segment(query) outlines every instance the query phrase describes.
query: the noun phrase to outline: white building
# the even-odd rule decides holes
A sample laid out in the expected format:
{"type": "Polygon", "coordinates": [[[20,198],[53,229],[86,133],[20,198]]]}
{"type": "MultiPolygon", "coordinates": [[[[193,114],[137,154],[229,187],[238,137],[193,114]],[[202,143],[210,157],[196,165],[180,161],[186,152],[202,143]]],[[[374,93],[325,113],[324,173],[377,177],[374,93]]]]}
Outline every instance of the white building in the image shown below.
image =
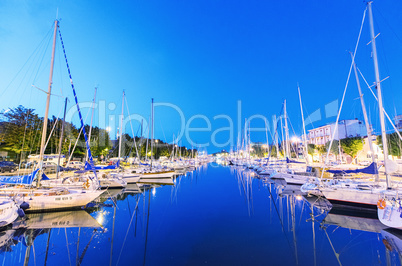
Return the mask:
{"type": "MultiPolygon", "coordinates": [[[[366,136],[367,134],[366,128],[363,121],[355,119],[356,120],[341,120],[338,122],[338,126],[334,136],[335,141],[336,140],[353,137],[359,137],[366,136]]],[[[330,141],[333,133],[335,130],[335,128],[336,122],[329,124],[310,130],[308,134],[308,143],[318,145],[323,145],[330,141]]]]}
{"type": "Polygon", "coordinates": [[[402,130],[402,115],[396,115],[394,118],[396,128],[399,130],[402,130]]]}

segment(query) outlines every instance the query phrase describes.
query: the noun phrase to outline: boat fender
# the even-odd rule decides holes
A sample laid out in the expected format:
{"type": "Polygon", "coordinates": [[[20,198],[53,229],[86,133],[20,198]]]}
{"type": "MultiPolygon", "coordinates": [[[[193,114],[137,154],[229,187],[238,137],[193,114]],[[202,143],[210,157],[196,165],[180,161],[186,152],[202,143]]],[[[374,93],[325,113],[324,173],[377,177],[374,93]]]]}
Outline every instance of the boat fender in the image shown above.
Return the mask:
{"type": "Polygon", "coordinates": [[[89,180],[87,180],[87,181],[83,183],[83,188],[85,189],[89,189],[90,185],[89,180]]]}
{"type": "Polygon", "coordinates": [[[20,205],[20,208],[23,210],[25,210],[29,208],[29,203],[28,203],[24,201],[24,203],[23,201],[20,205]]]}
{"type": "Polygon", "coordinates": [[[380,209],[384,209],[386,207],[386,203],[384,199],[379,199],[377,203],[377,207],[380,209]]]}
{"type": "Polygon", "coordinates": [[[20,208],[20,209],[17,210],[17,212],[19,216],[19,217],[23,218],[25,215],[24,210],[20,208]]]}

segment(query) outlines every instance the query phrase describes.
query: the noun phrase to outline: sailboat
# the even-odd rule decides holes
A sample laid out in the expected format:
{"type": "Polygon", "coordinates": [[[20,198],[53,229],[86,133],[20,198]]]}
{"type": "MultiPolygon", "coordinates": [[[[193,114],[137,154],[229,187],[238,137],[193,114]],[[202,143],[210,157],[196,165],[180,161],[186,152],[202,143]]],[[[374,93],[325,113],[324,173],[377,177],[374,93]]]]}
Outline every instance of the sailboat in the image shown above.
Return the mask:
{"type": "Polygon", "coordinates": [[[310,179],[314,177],[312,173],[300,168],[292,168],[294,169],[289,168],[289,165],[297,165],[301,163],[301,162],[290,160],[291,156],[289,144],[288,120],[286,106],[286,99],[284,102],[284,111],[285,145],[286,168],[282,168],[278,171],[274,172],[271,172],[270,177],[272,179],[283,179],[289,184],[303,185],[305,183],[310,179]]]}
{"type": "Polygon", "coordinates": [[[149,169],[145,168],[140,171],[141,177],[139,182],[144,183],[160,183],[173,185],[174,184],[172,178],[175,174],[175,170],[168,170],[154,167],[153,157],[154,151],[154,109],[153,102],[154,104],[154,100],[152,97],[151,110],[151,161],[149,169]]]}
{"type": "Polygon", "coordinates": [[[18,217],[19,216],[18,212],[19,208],[15,202],[10,198],[6,198],[0,199],[0,227],[4,227],[15,221],[18,217]]]}
{"type": "MultiPolygon", "coordinates": [[[[127,183],[125,184],[130,184],[137,183],[140,179],[141,175],[137,173],[135,169],[130,168],[126,168],[121,171],[113,173],[113,175],[119,176],[127,183]]],[[[125,93],[123,90],[122,103],[122,111],[120,121],[120,131],[119,144],[118,159],[120,162],[121,156],[122,143],[123,135],[123,125],[124,109],[125,93]]],[[[135,138],[134,141],[135,143],[135,138]]]]}
{"type": "MultiPolygon", "coordinates": [[[[26,183],[21,183],[24,187],[11,186],[0,189],[0,196],[12,196],[29,204],[29,209],[25,210],[28,212],[33,212],[64,209],[69,208],[81,208],[96,198],[102,193],[98,188],[98,183],[96,175],[96,172],[89,178],[94,185],[94,189],[90,190],[80,189],[69,189],[62,187],[46,189],[47,188],[40,188],[40,182],[43,177],[47,178],[43,173],[42,169],[46,138],[47,125],[52,83],[53,70],[56,40],[59,20],[55,20],[54,25],[53,45],[49,79],[45,114],[44,118],[39,161],[39,168],[25,178],[26,183]],[[32,183],[35,179],[37,182],[37,187],[34,187],[32,183]]],[[[66,56],[63,42],[59,31],[70,79],[77,107],[81,122],[81,126],[84,127],[81,113],[79,107],[71,75],[66,56]]],[[[85,128],[83,128],[84,135],[86,140],[87,148],[92,165],[93,163],[89,147],[85,131],[85,128]]],[[[2,184],[13,184],[6,180],[2,180],[2,184]]],[[[14,179],[17,177],[12,177],[10,179],[14,179]]]]}
{"type": "MultiPolygon", "coordinates": [[[[386,178],[386,182],[374,182],[366,180],[332,180],[326,183],[320,182],[316,188],[310,184],[305,186],[314,190],[318,189],[327,199],[334,203],[340,203],[362,208],[360,207],[377,210],[379,220],[389,226],[394,226],[398,224],[402,225],[402,220],[397,213],[401,210],[398,205],[400,200],[398,196],[402,193],[402,189],[399,184],[395,182],[391,183],[390,173],[389,169],[388,150],[387,145],[383,145],[385,174],[386,178]]],[[[370,23],[370,30],[372,51],[375,74],[375,83],[377,90],[377,96],[381,128],[381,132],[383,143],[387,143],[387,139],[386,132],[384,114],[385,112],[382,101],[381,84],[378,64],[372,12],[371,6],[372,2],[368,2],[367,7],[370,23]]],[[[369,166],[363,169],[344,171],[337,171],[347,173],[361,172],[371,176],[377,177],[379,173],[375,161],[369,166]]],[[[351,70],[354,65],[354,54],[352,60],[351,70]]],[[[338,172],[329,170],[328,172],[336,173],[338,172]]],[[[337,122],[339,117],[339,112],[338,114],[337,122]]]]}

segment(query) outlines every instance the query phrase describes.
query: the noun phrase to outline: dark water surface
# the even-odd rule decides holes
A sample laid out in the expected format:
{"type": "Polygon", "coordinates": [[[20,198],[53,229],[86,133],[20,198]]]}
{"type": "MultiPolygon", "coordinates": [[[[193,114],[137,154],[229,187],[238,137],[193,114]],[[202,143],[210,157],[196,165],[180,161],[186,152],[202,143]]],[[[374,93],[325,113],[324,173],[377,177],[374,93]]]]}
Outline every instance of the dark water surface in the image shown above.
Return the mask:
{"type": "Polygon", "coordinates": [[[133,193],[123,193],[119,190],[109,191],[107,199],[87,211],[31,215],[28,221],[0,233],[1,256],[0,260],[3,265],[23,265],[27,261],[32,265],[136,265],[342,265],[400,265],[399,255],[395,250],[391,251],[387,250],[383,242],[384,236],[381,225],[376,219],[360,217],[333,212],[327,215],[318,209],[312,209],[306,200],[300,197],[296,187],[286,187],[261,180],[242,170],[210,164],[175,180],[175,186],[148,186],[140,190],[134,185],[129,186],[133,193]],[[108,197],[117,195],[116,205],[108,197]],[[96,226],[96,220],[104,227],[93,228],[87,226],[96,226]]]}

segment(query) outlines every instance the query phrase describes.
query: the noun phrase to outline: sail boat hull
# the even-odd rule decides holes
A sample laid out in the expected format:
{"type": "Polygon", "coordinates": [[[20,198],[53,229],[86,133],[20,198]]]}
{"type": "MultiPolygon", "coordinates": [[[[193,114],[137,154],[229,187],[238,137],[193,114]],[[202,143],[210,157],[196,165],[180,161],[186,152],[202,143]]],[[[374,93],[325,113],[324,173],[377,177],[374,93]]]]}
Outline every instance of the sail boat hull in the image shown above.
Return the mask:
{"type": "Polygon", "coordinates": [[[346,189],[340,189],[324,188],[320,190],[324,196],[332,203],[339,203],[352,206],[353,207],[361,207],[371,209],[376,209],[377,202],[379,198],[379,191],[371,190],[346,189]]]}
{"type": "Polygon", "coordinates": [[[402,229],[402,208],[400,202],[401,201],[393,200],[385,200],[386,205],[385,208],[381,209],[382,208],[377,208],[378,219],[386,226],[398,229],[402,229]]]}
{"type": "MultiPolygon", "coordinates": [[[[89,203],[98,197],[103,191],[98,190],[88,191],[90,190],[56,189],[22,189],[17,191],[18,195],[22,201],[29,203],[29,207],[26,211],[27,213],[32,212],[37,212],[55,210],[71,209],[85,207],[89,203]]],[[[7,194],[7,191],[2,190],[0,193],[3,193],[7,194]]],[[[16,192],[15,190],[8,191],[13,194],[16,192]]]]}
{"type": "Polygon", "coordinates": [[[7,200],[0,203],[0,227],[4,227],[13,222],[18,218],[18,208],[14,201],[10,200],[7,200]]]}

